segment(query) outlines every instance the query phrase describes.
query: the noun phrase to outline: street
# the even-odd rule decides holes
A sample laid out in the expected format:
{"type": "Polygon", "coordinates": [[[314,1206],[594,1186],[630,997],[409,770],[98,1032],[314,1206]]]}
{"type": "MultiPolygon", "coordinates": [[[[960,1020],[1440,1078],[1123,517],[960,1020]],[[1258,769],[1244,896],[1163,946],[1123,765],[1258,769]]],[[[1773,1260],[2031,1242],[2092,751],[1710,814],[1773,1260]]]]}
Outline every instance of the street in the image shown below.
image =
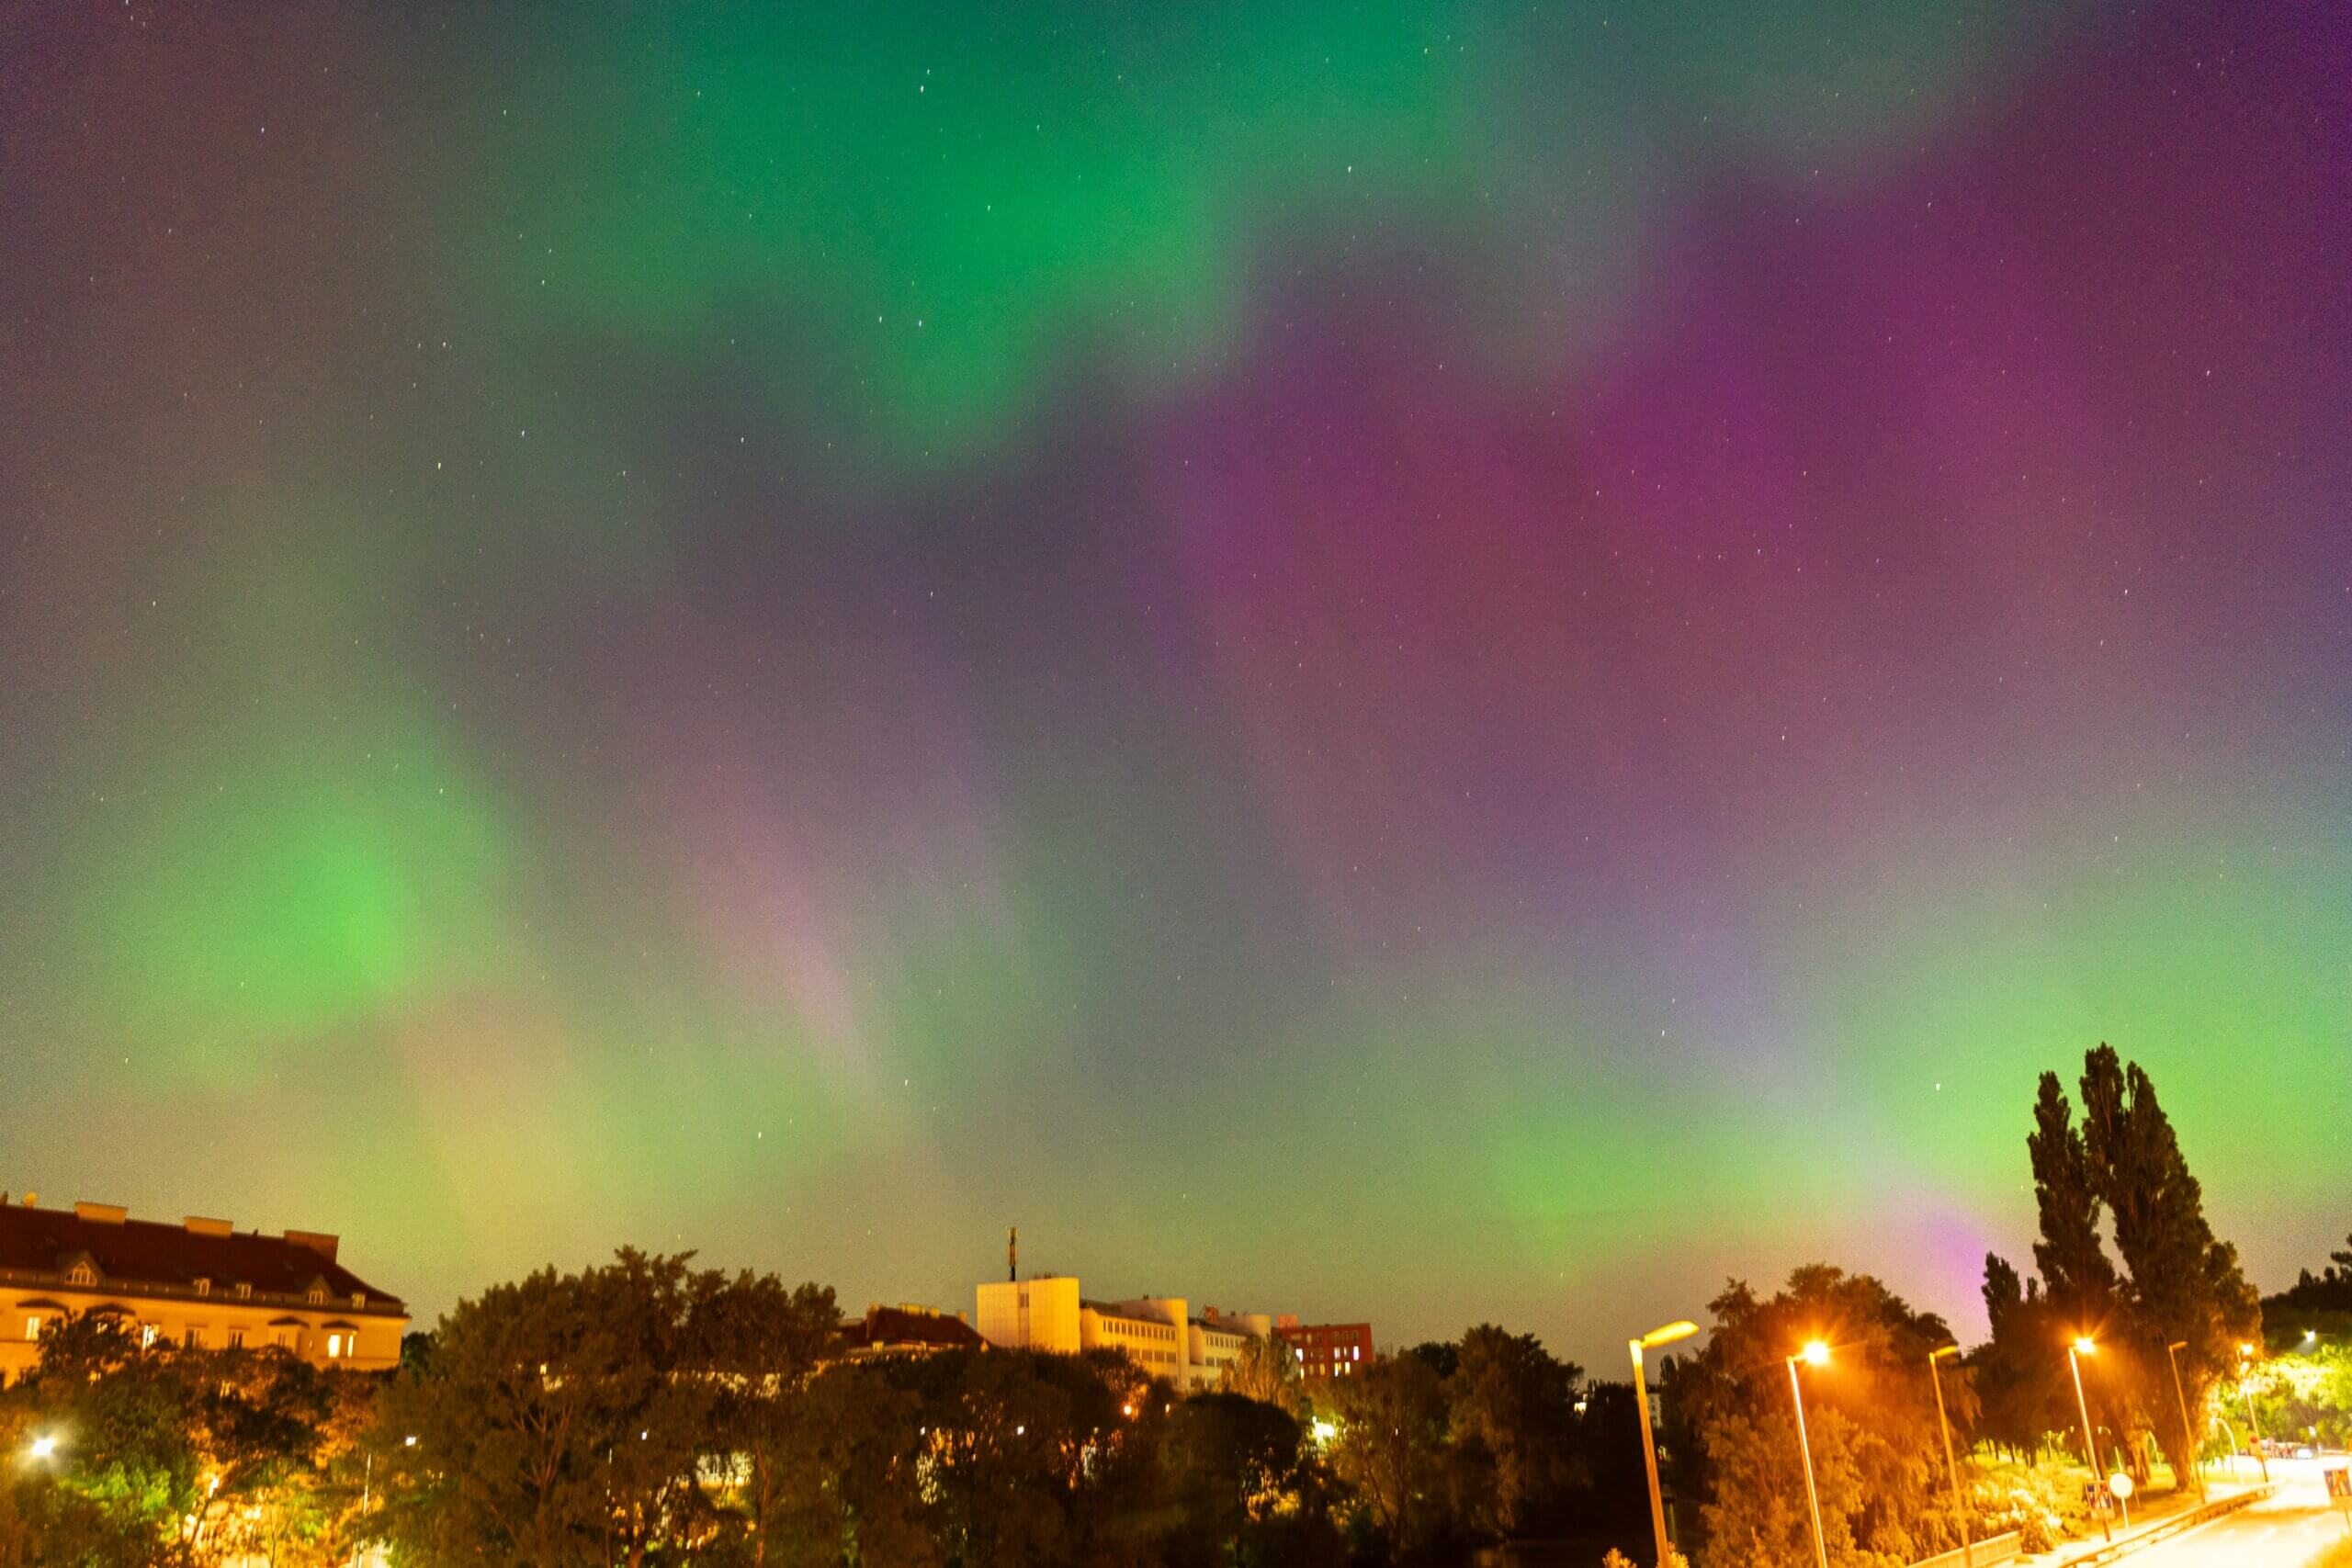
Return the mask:
{"type": "MultiPolygon", "coordinates": [[[[2342,1516],[2327,1503],[2319,1461],[2272,1461],[2271,1469],[2279,1489],[2273,1496],[2176,1539],[2134,1554],[2127,1560],[2138,1568],[2300,1568],[2324,1546],[2346,1534],[2342,1516]]],[[[2346,1461],[2338,1457],[2326,1462],[2339,1466],[2346,1461]]]]}

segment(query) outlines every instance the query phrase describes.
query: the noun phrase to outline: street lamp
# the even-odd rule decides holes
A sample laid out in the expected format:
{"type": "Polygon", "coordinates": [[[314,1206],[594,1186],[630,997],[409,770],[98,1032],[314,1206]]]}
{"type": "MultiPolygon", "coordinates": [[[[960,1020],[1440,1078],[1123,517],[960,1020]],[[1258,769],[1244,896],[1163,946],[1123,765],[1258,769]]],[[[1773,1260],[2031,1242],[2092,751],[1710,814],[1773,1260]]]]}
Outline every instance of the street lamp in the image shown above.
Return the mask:
{"type": "Polygon", "coordinates": [[[1815,1338],[1805,1343],[1798,1352],[1785,1358],[1792,1395],[1818,1568],[1827,1568],[1826,1543],[1818,1506],[1817,1491],[1811,1460],[1797,1364],[1801,1360],[1816,1367],[1826,1365],[1830,1358],[1829,1346],[1824,1341],[1815,1338]]]}
{"type": "MultiPolygon", "coordinates": [[[[2096,1341],[2086,1336],[2075,1337],[2068,1347],[2068,1359],[2076,1393],[2086,1443],[2086,1452],[2095,1491],[2103,1492],[2095,1438],[2091,1427],[2079,1369],[2079,1356],[2097,1353],[2096,1341]]],[[[2107,1541],[2112,1541],[2112,1529],[2102,1496],[2098,1505],[2104,1537],[2107,1541]]]]}
{"type": "Polygon", "coordinates": [[[57,1440],[52,1435],[43,1435],[35,1438],[29,1445],[29,1456],[36,1460],[47,1460],[54,1454],[57,1447],[57,1440]]]}
{"type": "Polygon", "coordinates": [[[1656,1454],[1656,1446],[1647,1400],[1645,1351],[1685,1339],[1699,1333],[1696,1324],[1686,1320],[1666,1325],[1629,1342],[1642,1438],[1642,1446],[1658,1562],[1666,1562],[1669,1552],[1656,1454]]]}
{"type": "Polygon", "coordinates": [[[2206,1483],[2202,1466],[2197,1457],[2196,1450],[2199,1445],[2189,1421],[2177,1357],[2177,1350],[2187,1347],[2188,1341],[2168,1342],[2167,1353],[2176,1387],[2177,1400],[2184,1427],[2184,1444],[2195,1474],[2200,1505],[2207,1501],[2206,1483]]]}
{"type": "Polygon", "coordinates": [[[1956,1519],[1962,1537],[1964,1568],[1974,1568],[1973,1537],[1959,1484],[1950,1422],[1940,1387],[1939,1361],[1946,1357],[1958,1357],[1962,1348],[1954,1343],[1931,1351],[1928,1359],[1939,1412],[1939,1430],[1942,1438],[1956,1519]]]}
{"type": "Polygon", "coordinates": [[[2251,1399],[2250,1374],[2254,1348],[2251,1344],[2240,1344],[2241,1368],[2240,1386],[2248,1418],[2250,1438],[2249,1444],[2256,1453],[2263,1483],[2267,1485],[2269,1480],[2267,1459],[2256,1413],[2251,1399]]]}

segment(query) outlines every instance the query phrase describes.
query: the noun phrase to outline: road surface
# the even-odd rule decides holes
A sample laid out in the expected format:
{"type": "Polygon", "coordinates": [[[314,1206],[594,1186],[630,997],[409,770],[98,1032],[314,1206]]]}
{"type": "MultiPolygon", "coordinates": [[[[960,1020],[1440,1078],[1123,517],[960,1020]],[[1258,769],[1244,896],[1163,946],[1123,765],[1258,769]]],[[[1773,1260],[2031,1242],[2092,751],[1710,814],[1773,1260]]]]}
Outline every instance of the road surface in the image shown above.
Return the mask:
{"type": "MultiPolygon", "coordinates": [[[[2328,1504],[2317,1461],[2273,1461],[2271,1467],[2279,1490],[2270,1498],[2233,1512],[2211,1524],[2133,1553],[2122,1560],[2132,1568],[2301,1568],[2324,1546],[2346,1536],[2342,1516],[2328,1504]]],[[[2326,1462],[2340,1466],[2347,1461],[2338,1457],[2326,1462]]]]}

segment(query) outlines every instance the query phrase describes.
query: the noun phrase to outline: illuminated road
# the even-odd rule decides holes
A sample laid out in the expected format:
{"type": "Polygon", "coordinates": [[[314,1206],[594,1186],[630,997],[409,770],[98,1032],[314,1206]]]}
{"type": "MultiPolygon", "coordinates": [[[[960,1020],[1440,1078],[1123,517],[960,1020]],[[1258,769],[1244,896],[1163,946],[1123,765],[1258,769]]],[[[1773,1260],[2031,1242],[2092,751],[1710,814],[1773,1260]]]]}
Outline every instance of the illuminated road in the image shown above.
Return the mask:
{"type": "MultiPolygon", "coordinates": [[[[2341,1516],[2329,1506],[2316,1461],[2273,1461],[2272,1471],[2280,1486],[2273,1496],[2169,1541],[2132,1553],[2122,1561],[2135,1568],[2301,1568],[2323,1547],[2346,1535],[2341,1516]]],[[[2341,1458],[2329,1461],[2330,1465],[2346,1463],[2341,1458]]]]}

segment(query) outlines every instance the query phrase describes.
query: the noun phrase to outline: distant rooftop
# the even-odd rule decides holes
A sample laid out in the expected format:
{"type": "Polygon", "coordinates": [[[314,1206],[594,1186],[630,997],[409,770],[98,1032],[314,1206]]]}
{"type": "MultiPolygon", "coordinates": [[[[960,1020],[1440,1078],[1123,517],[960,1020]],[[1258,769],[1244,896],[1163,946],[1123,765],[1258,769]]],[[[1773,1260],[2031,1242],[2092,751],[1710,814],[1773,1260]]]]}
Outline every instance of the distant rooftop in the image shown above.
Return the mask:
{"type": "Polygon", "coordinates": [[[334,1235],[294,1230],[278,1236],[235,1231],[228,1221],[192,1216],[175,1224],[133,1219],[119,1205],[82,1202],[70,1211],[11,1202],[0,1205],[0,1275],[18,1286],[36,1284],[33,1275],[73,1289],[191,1292],[207,1285],[210,1294],[233,1299],[241,1283],[255,1297],[301,1297],[318,1286],[334,1306],[372,1313],[401,1314],[401,1300],[368,1284],[335,1260],[340,1240],[334,1235]],[[63,1277],[77,1262],[96,1272],[87,1284],[68,1283],[63,1277]],[[355,1295],[365,1304],[352,1307],[355,1295]]]}

